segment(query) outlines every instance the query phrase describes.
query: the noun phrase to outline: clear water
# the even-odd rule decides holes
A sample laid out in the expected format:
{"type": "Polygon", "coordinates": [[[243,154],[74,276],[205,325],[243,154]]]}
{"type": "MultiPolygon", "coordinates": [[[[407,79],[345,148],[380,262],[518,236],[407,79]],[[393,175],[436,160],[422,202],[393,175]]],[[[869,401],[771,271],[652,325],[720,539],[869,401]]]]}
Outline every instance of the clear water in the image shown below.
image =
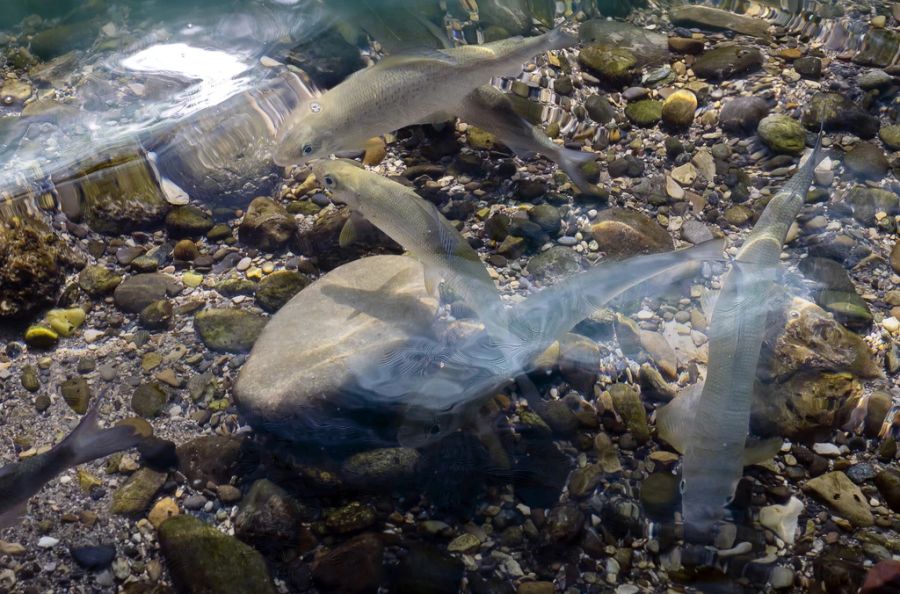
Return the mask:
{"type": "MultiPolygon", "coordinates": [[[[98,0],[85,3],[10,0],[1,17],[0,139],[0,264],[30,272],[28,255],[58,241],[79,257],[46,275],[8,274],[0,287],[0,321],[0,416],[4,463],[33,459],[75,427],[80,389],[103,401],[103,422],[146,416],[157,438],[126,454],[82,466],[97,483],[67,467],[47,481],[0,537],[0,558],[0,591],[429,592],[759,592],[780,579],[786,591],[833,591],[839,582],[857,589],[874,562],[899,555],[897,514],[880,474],[897,470],[890,425],[897,405],[896,280],[897,155],[883,135],[872,140],[887,157],[880,176],[843,168],[801,212],[782,260],[787,271],[759,298],[773,302],[757,380],[775,399],[738,422],[760,436],[786,440],[773,459],[734,477],[733,504],[719,525],[687,540],[681,505],[682,456],[663,438],[655,412],[676,395],[701,385],[718,354],[709,352],[707,322],[726,267],[765,205],[796,169],[800,150],[780,159],[759,137],[723,132],[715,116],[733,95],[760,95],[774,112],[799,119],[818,90],[843,94],[884,128],[897,123],[898,10],[888,3],[709,1],[702,5],[768,24],[768,39],[695,23],[674,27],[666,17],[681,2],[510,0],[98,0]],[[462,121],[383,131],[387,154],[360,146],[340,156],[366,160],[375,175],[401,180],[440,209],[493,274],[504,313],[450,292],[429,290],[430,262],[396,237],[412,258],[364,223],[354,245],[337,238],[346,215],[305,166],[278,168],[272,158],[286,132],[328,89],[392,54],[446,50],[593,20],[592,40],[535,58],[526,68],[484,80],[510,93],[513,108],[541,130],[600,157],[599,195],[585,197],[547,160],[476,143],[462,121]],[[706,50],[733,41],[764,52],[763,68],[709,83],[687,129],[629,123],[632,85],[659,99],[684,86],[695,56],[646,47],[702,31],[706,50]],[[639,55],[627,81],[610,84],[578,60],[578,51],[607,39],[639,55]],[[178,287],[92,291],[83,266],[103,267],[131,282],[142,272],[164,272],[178,287]],[[272,248],[247,225],[260,196],[276,199],[293,230],[272,248]],[[842,497],[863,500],[863,512],[828,505],[805,485],[828,470],[848,474],[842,497]],[[650,238],[592,232],[609,208],[644,213],[650,238]],[[795,497],[803,506],[794,543],[761,516],[795,497]],[[795,47],[826,62],[822,79],[783,76],[792,60],[777,52],[795,47]],[[132,514],[112,511],[141,472],[160,482],[132,514]],[[731,248],[669,252],[703,242],[688,235],[687,225],[698,222],[725,235],[731,248]],[[776,347],[776,339],[795,320],[815,319],[801,354],[776,347]],[[791,435],[779,432],[799,395],[825,393],[791,435]],[[164,214],[198,206],[209,225],[187,232],[164,214]],[[703,162],[684,157],[696,150],[716,154],[711,184],[693,183],[703,162]],[[250,339],[224,321],[213,316],[238,310],[250,316],[250,339]],[[868,218],[850,195],[859,188],[881,190],[868,218]],[[600,123],[587,97],[604,95],[615,117],[600,123]],[[53,309],[86,311],[71,329],[46,313],[53,309]],[[788,299],[799,293],[835,314],[810,313],[788,299]],[[889,81],[861,89],[859,77],[878,66],[889,81]],[[838,280],[809,263],[823,256],[844,274],[838,280]],[[612,36],[643,28],[640,48],[612,36]],[[668,137],[689,144],[686,154],[669,156],[668,137]],[[538,272],[538,256],[553,253],[552,275],[538,272]],[[798,359],[792,383],[771,379],[798,359]],[[624,157],[639,174],[610,174],[624,157]],[[223,544],[199,539],[204,526],[222,536],[223,544]],[[117,209],[142,222],[131,225],[109,214],[117,209]],[[79,557],[115,553],[92,567],[79,557]],[[691,181],[671,180],[693,161],[691,181]],[[286,290],[271,280],[281,273],[295,284],[286,290]],[[33,338],[37,330],[56,335],[49,345],[33,338]],[[557,219],[544,228],[538,204],[557,219]],[[29,86],[24,98],[17,95],[16,78],[29,86]],[[750,219],[734,222],[746,202],[750,219]]],[[[828,128],[826,152],[835,163],[860,139],[839,124],[828,128]]],[[[0,472],[0,517],[13,506],[1,496],[13,479],[0,472]]]]}

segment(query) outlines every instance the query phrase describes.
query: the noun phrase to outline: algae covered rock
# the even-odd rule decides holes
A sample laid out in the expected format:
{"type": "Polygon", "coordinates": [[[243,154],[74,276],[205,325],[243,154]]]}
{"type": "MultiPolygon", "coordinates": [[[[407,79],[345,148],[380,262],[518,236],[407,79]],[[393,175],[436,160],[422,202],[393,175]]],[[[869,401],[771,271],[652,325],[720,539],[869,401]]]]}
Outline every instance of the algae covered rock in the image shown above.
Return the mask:
{"type": "Polygon", "coordinates": [[[689,90],[682,89],[673,93],[666,98],[662,106],[661,117],[664,123],[675,128],[685,128],[690,126],[694,119],[694,115],[698,105],[697,97],[689,90]]]}
{"type": "Polygon", "coordinates": [[[207,309],[197,314],[195,318],[195,327],[200,337],[208,348],[216,351],[233,352],[244,352],[249,351],[267,323],[268,319],[261,315],[235,308],[223,308],[221,309],[207,309]]]}
{"type": "Polygon", "coordinates": [[[793,438],[803,437],[823,428],[834,426],[837,410],[858,393],[860,386],[852,374],[811,371],[803,371],[793,375],[784,382],[771,384],[755,383],[750,426],[754,435],[793,438]]]}
{"type": "Polygon", "coordinates": [[[147,468],[142,468],[132,474],[129,478],[121,487],[114,492],[110,511],[115,514],[128,515],[141,514],[147,510],[156,494],[165,483],[167,475],[147,468]]]}
{"type": "Polygon", "coordinates": [[[194,594],[218,594],[224,592],[235,594],[273,594],[277,592],[269,576],[265,561],[256,550],[194,517],[180,514],[164,522],[159,529],[160,547],[175,585],[182,591],[194,594]]]}
{"type": "Polygon", "coordinates": [[[81,258],[69,249],[54,232],[39,222],[15,219],[10,223],[0,223],[0,319],[22,319],[55,302],[63,283],[66,269],[75,267],[81,263],[81,258]]]}
{"type": "Polygon", "coordinates": [[[213,227],[214,223],[211,217],[206,213],[197,207],[190,205],[185,205],[173,209],[166,215],[165,222],[169,235],[174,238],[197,237],[204,235],[213,227]]]}
{"type": "Polygon", "coordinates": [[[263,550],[277,550],[293,547],[300,537],[301,524],[304,514],[300,504],[283,489],[268,479],[256,480],[242,501],[235,522],[235,534],[239,539],[263,550]]]}
{"type": "Polygon", "coordinates": [[[579,53],[579,62],[594,73],[603,81],[611,85],[621,85],[627,83],[634,75],[633,69],[637,64],[637,59],[633,53],[625,48],[599,44],[586,47],[579,53]]]}
{"type": "Polygon", "coordinates": [[[765,20],[748,16],[737,14],[731,11],[702,6],[691,5],[673,7],[669,12],[669,17],[673,24],[688,26],[698,26],[704,28],[716,30],[728,30],[756,37],[763,38],[767,37],[769,25],[765,20]]]}
{"type": "Polygon", "coordinates": [[[297,226],[294,219],[285,208],[270,198],[258,197],[252,201],[238,229],[238,234],[241,241],[246,244],[267,251],[275,251],[284,246],[297,230],[297,226]]]}
{"type": "Polygon", "coordinates": [[[809,101],[803,113],[802,122],[806,128],[816,132],[823,123],[826,130],[831,131],[846,131],[865,139],[873,138],[878,130],[878,119],[861,108],[843,94],[819,92],[813,95],[809,101]]]}
{"type": "Polygon", "coordinates": [[[772,114],[762,119],[759,123],[757,133],[762,141],[772,150],[779,153],[798,154],[805,150],[806,132],[799,122],[791,117],[779,114],[772,114]]]}
{"type": "Polygon", "coordinates": [[[411,448],[397,447],[395,448],[384,448],[357,453],[346,460],[341,469],[341,474],[349,485],[359,488],[371,489],[384,488],[391,489],[408,482],[415,477],[417,464],[420,457],[417,451],[411,448]]]}
{"type": "Polygon", "coordinates": [[[309,279],[300,273],[289,271],[277,271],[263,278],[256,289],[256,301],[263,310],[270,312],[275,312],[309,284],[309,279]]]}
{"type": "Polygon", "coordinates": [[[875,144],[870,142],[860,142],[844,155],[844,165],[847,170],[861,179],[878,180],[882,179],[888,172],[889,168],[889,163],[882,149],[875,144]]]}
{"type": "Polygon", "coordinates": [[[113,291],[122,281],[122,276],[103,266],[95,265],[91,265],[83,269],[79,275],[78,280],[79,286],[88,294],[95,297],[107,294],[113,291]]]}
{"type": "Polygon", "coordinates": [[[651,127],[658,123],[662,117],[663,102],[650,99],[644,99],[627,105],[625,109],[625,114],[631,122],[640,127],[651,127]]]}
{"type": "Polygon", "coordinates": [[[876,224],[876,216],[880,211],[890,216],[900,213],[900,197],[894,192],[880,188],[873,188],[862,185],[855,185],[848,193],[845,200],[851,206],[854,218],[863,224],[872,225],[876,224]]]}

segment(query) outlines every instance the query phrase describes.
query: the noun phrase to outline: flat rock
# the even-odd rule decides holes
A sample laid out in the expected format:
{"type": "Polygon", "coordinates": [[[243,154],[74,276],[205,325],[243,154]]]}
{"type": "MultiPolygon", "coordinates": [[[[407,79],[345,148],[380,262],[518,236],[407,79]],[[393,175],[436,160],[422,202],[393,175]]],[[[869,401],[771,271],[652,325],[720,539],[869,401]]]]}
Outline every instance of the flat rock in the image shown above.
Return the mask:
{"type": "Polygon", "coordinates": [[[858,527],[868,527],[875,523],[866,497],[859,488],[842,471],[833,471],[809,480],[804,487],[842,516],[858,527]]]}
{"type": "Polygon", "coordinates": [[[665,62],[669,56],[667,39],[666,35],[619,21],[609,21],[605,19],[591,19],[582,24],[579,31],[580,40],[586,44],[601,43],[611,46],[623,48],[635,55],[637,67],[641,67],[665,62]]]}
{"type": "Polygon", "coordinates": [[[762,54],[755,48],[731,44],[717,46],[701,55],[697,58],[692,67],[695,74],[701,78],[713,80],[727,79],[757,70],[763,63],[762,54]]]}
{"type": "Polygon", "coordinates": [[[208,348],[216,351],[233,352],[244,352],[249,351],[267,323],[267,318],[258,314],[235,308],[222,308],[220,309],[207,309],[197,314],[195,318],[195,327],[200,337],[208,348]]]}
{"type": "Polygon", "coordinates": [[[139,313],[150,304],[164,299],[167,295],[172,296],[177,295],[181,290],[181,285],[174,277],[160,273],[145,273],[136,275],[127,278],[116,287],[114,293],[114,300],[119,309],[129,313],[139,313]]]}
{"type": "Polygon", "coordinates": [[[653,220],[639,212],[617,208],[611,208],[601,212],[591,230],[594,238],[600,245],[600,250],[606,252],[609,258],[622,259],[639,254],[655,253],[674,250],[674,243],[669,233],[653,220]]]}
{"type": "Polygon", "coordinates": [[[758,124],[769,112],[770,108],[767,102],[760,97],[752,96],[741,96],[726,101],[719,113],[719,123],[725,131],[734,134],[750,134],[756,131],[758,124]]]}
{"type": "Polygon", "coordinates": [[[165,482],[167,474],[143,468],[135,472],[113,495],[111,509],[112,513],[125,515],[140,514],[147,510],[154,497],[165,482]]]}
{"type": "MultiPolygon", "coordinates": [[[[239,376],[234,391],[240,409],[254,425],[291,439],[315,439],[314,430],[324,439],[339,440],[366,433],[357,423],[346,419],[332,422],[344,385],[353,379],[349,364],[352,357],[379,357],[388,349],[400,346],[430,327],[436,312],[436,304],[426,293],[421,263],[413,259],[399,256],[376,256],[355,261],[335,269],[303,290],[281,309],[263,330],[239,376]]],[[[341,416],[366,405],[346,401],[341,416]]]]}

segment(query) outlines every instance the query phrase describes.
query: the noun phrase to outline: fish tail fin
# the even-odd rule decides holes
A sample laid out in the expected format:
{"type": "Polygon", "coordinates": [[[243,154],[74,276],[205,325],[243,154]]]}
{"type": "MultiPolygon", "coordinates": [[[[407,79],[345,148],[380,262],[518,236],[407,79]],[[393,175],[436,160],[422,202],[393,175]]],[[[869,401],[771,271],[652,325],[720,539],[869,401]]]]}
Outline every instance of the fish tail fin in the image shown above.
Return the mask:
{"type": "Polygon", "coordinates": [[[60,447],[68,448],[74,458],[73,465],[82,464],[136,446],[143,439],[135,427],[122,425],[106,429],[101,429],[98,422],[99,414],[99,407],[102,400],[102,395],[86,414],[76,428],[61,442],[60,447]]]}
{"type": "Polygon", "coordinates": [[[559,154],[558,162],[560,169],[564,171],[580,191],[584,193],[593,193],[595,190],[595,185],[590,182],[582,170],[583,165],[597,158],[598,154],[568,149],[560,149],[559,154]]]}

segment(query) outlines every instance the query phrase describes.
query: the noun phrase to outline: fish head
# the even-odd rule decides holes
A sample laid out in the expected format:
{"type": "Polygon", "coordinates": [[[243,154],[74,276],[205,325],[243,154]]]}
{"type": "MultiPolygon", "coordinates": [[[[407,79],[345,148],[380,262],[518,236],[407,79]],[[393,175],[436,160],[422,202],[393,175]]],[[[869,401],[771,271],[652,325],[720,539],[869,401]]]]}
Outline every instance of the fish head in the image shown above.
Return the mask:
{"type": "Polygon", "coordinates": [[[335,198],[353,208],[357,205],[361,186],[359,182],[363,172],[360,164],[354,161],[343,159],[318,159],[311,162],[311,169],[316,178],[324,188],[328,192],[335,198]]]}
{"type": "Polygon", "coordinates": [[[295,116],[284,124],[279,130],[276,137],[276,147],[273,157],[276,164],[283,167],[294,165],[302,165],[314,159],[327,157],[340,148],[335,145],[335,138],[327,114],[323,112],[322,104],[317,100],[300,106],[295,116]]]}

